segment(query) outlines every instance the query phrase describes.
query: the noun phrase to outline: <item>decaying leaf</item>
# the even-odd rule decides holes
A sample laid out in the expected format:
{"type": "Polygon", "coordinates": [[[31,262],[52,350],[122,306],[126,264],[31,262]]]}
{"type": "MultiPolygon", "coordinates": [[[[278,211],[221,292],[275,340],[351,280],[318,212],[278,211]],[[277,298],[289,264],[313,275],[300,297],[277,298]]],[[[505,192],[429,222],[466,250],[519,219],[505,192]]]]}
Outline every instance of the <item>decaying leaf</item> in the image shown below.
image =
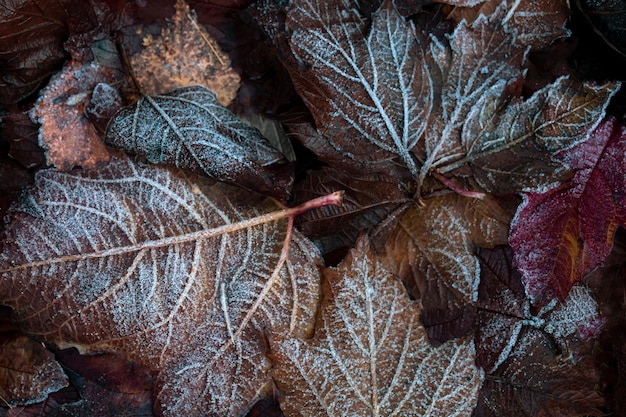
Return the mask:
{"type": "Polygon", "coordinates": [[[36,91],[55,70],[62,66],[66,56],[63,44],[72,30],[76,30],[75,24],[89,25],[93,19],[90,3],[78,0],[11,0],[0,3],[0,91],[0,104],[12,106],[36,91]],[[70,19],[74,15],[77,19],[70,19]]]}
{"type": "Polygon", "coordinates": [[[180,168],[207,175],[275,196],[284,200],[289,192],[288,188],[292,180],[291,167],[280,163],[283,157],[258,131],[240,120],[218,102],[215,94],[203,86],[197,85],[178,89],[166,94],[152,97],[144,96],[135,104],[121,110],[111,122],[107,130],[106,141],[112,145],[142,156],[152,163],[166,163],[180,168]]]}
{"type": "Polygon", "coordinates": [[[556,188],[541,194],[527,194],[523,203],[519,208],[512,226],[510,241],[514,251],[515,264],[522,274],[526,292],[538,303],[544,304],[555,298],[564,299],[572,286],[583,279],[589,272],[603,263],[611,250],[616,229],[626,223],[626,140],[626,127],[609,118],[591,134],[588,140],[567,152],[564,157],[575,171],[574,177],[556,188]]]}
{"type": "MultiPolygon", "coordinates": [[[[91,95],[97,85],[103,82],[113,83],[119,81],[122,76],[120,62],[101,62],[97,58],[89,62],[84,62],[80,59],[72,59],[68,61],[61,72],[54,76],[41,95],[31,112],[31,118],[35,121],[41,123],[39,134],[39,145],[46,150],[47,164],[56,166],[59,170],[69,170],[77,166],[85,168],[94,168],[107,162],[109,157],[108,153],[101,138],[93,124],[86,118],[84,110],[90,105],[91,95]]],[[[112,42],[107,42],[113,47],[112,42]]]]}
{"type": "Polygon", "coordinates": [[[619,87],[619,83],[581,84],[564,77],[545,87],[526,100],[519,98],[520,82],[523,78],[527,48],[516,44],[515,30],[507,26],[507,9],[501,4],[489,18],[481,14],[471,25],[461,21],[447,41],[422,34],[396,12],[391,1],[385,1],[369,23],[355,9],[340,1],[301,0],[292,2],[287,11],[287,28],[292,31],[290,46],[300,65],[291,69],[296,87],[310,109],[323,139],[305,143],[323,159],[341,157],[346,164],[369,170],[387,169],[395,158],[408,169],[417,181],[418,190],[427,176],[433,171],[449,175],[474,175],[484,189],[491,192],[505,193],[543,189],[564,178],[564,169],[552,158],[555,154],[584,140],[602,117],[608,101],[619,87]]]}
{"type": "Polygon", "coordinates": [[[22,333],[18,329],[0,319],[0,404],[13,406],[31,404],[45,400],[49,394],[67,386],[69,380],[52,353],[39,343],[22,333]]]}
{"type": "Polygon", "coordinates": [[[143,39],[145,48],[141,52],[130,57],[130,62],[143,93],[147,95],[156,95],[165,93],[176,88],[196,84],[201,84],[206,86],[216,94],[220,103],[224,106],[229,105],[235,97],[239,87],[240,77],[230,68],[230,59],[197,21],[197,17],[184,0],[177,0],[175,13],[168,25],[162,31],[160,37],[154,38],[148,36],[143,39]]]}
{"type": "MultiPolygon", "coordinates": [[[[449,321],[467,306],[477,300],[480,268],[478,260],[474,254],[474,246],[492,246],[506,243],[508,238],[509,213],[501,208],[495,200],[488,198],[483,201],[454,194],[424,200],[424,207],[414,207],[407,210],[402,216],[385,244],[384,250],[385,266],[404,282],[409,292],[413,297],[421,299],[423,304],[422,321],[428,323],[429,335],[433,341],[444,341],[450,338],[448,332],[436,325],[449,321]],[[447,335],[439,334],[443,330],[447,335]]],[[[456,323],[461,327],[450,332],[456,336],[466,333],[473,323],[473,317],[465,317],[466,321],[456,323]]]]}
{"type": "Polygon", "coordinates": [[[312,339],[305,340],[295,337],[277,337],[271,339],[274,367],[271,372],[285,396],[280,405],[287,416],[370,416],[421,415],[469,416],[473,410],[483,375],[474,365],[474,345],[469,339],[458,339],[434,348],[428,341],[425,330],[419,323],[420,303],[409,299],[402,285],[374,259],[366,239],[361,239],[337,269],[328,269],[325,273],[328,289],[315,335],[312,339]]]}
{"type": "Polygon", "coordinates": [[[39,172],[35,187],[15,209],[1,240],[0,271],[0,302],[13,308],[15,320],[28,334],[61,347],[75,346],[82,352],[115,351],[145,365],[157,374],[156,409],[163,416],[239,415],[269,387],[263,330],[291,332],[304,338],[311,332],[319,294],[318,256],[314,246],[292,229],[293,216],[309,208],[338,203],[339,194],[291,209],[276,210],[276,206],[265,198],[218,183],[210,187],[200,178],[165,168],[138,164],[120,154],[101,170],[63,173],[52,170],[39,172]]]}

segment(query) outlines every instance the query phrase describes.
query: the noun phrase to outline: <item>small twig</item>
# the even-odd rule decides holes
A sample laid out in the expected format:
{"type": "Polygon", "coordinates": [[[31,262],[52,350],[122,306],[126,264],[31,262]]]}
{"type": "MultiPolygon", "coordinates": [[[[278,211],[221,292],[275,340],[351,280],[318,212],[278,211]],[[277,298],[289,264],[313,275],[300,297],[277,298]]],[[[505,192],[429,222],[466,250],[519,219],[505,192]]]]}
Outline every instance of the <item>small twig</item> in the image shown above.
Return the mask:
{"type": "Polygon", "coordinates": [[[453,181],[436,172],[432,172],[433,176],[449,188],[454,191],[460,195],[471,198],[484,199],[487,195],[484,193],[475,191],[467,190],[459,186],[453,181]]]}
{"type": "Polygon", "coordinates": [[[210,40],[203,32],[193,17],[188,15],[189,18],[195,28],[201,36],[205,41],[211,50],[222,66],[226,65],[224,61],[220,57],[218,52],[212,44],[210,40]]]}

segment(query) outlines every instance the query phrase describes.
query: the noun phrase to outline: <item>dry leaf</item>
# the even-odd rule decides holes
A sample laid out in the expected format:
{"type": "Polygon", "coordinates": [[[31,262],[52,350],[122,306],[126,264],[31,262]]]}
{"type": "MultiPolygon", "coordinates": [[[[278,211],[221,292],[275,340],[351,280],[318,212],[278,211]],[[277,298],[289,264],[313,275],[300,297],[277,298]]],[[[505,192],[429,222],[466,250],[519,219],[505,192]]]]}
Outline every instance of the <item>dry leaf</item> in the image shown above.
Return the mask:
{"type": "Polygon", "coordinates": [[[408,415],[431,416],[469,416],[473,410],[481,383],[482,374],[474,364],[474,345],[468,338],[450,341],[438,347],[431,346],[427,339],[425,330],[419,323],[420,303],[409,299],[402,285],[374,259],[366,239],[362,239],[336,270],[327,270],[325,274],[329,286],[315,335],[312,339],[304,340],[291,335],[271,338],[274,367],[271,372],[285,396],[281,402],[281,407],[287,416],[394,416],[408,415]]]}
{"type": "Polygon", "coordinates": [[[290,45],[297,64],[290,69],[296,88],[311,111],[322,137],[305,143],[324,160],[341,159],[344,164],[362,170],[389,170],[395,160],[405,166],[417,181],[418,190],[431,172],[449,175],[475,175],[483,188],[491,192],[505,193],[546,188],[563,179],[566,172],[552,156],[583,141],[603,116],[607,103],[619,87],[619,83],[583,84],[561,78],[524,100],[520,97],[520,83],[523,79],[527,48],[517,44],[515,30],[507,25],[507,11],[503,3],[488,17],[481,15],[470,25],[463,20],[446,40],[424,35],[398,14],[390,0],[385,1],[369,23],[356,9],[341,1],[302,0],[292,2],[287,11],[286,28],[291,31],[290,45]]]}
{"type": "Polygon", "coordinates": [[[196,84],[205,85],[216,94],[220,103],[224,106],[228,106],[236,96],[239,87],[240,77],[230,68],[230,60],[206,31],[198,22],[196,17],[184,0],[177,0],[175,13],[169,24],[162,30],[160,38],[153,38],[149,35],[143,39],[145,48],[141,52],[130,57],[130,63],[144,95],[153,95],[162,94],[176,88],[196,84]]]}
{"type": "Polygon", "coordinates": [[[35,187],[16,208],[1,240],[0,271],[0,302],[13,308],[16,322],[29,334],[62,347],[74,346],[83,352],[116,351],[147,366],[157,374],[156,409],[163,416],[237,415],[246,410],[271,384],[265,373],[270,364],[265,357],[264,328],[306,336],[311,331],[319,295],[318,254],[312,244],[292,230],[293,217],[305,209],[339,201],[336,195],[291,209],[272,211],[277,207],[265,198],[222,184],[207,186],[202,179],[161,167],[138,165],[126,157],[116,156],[103,170],[62,173],[52,170],[39,172],[35,187]]]}
{"type": "MultiPolygon", "coordinates": [[[[85,168],[95,168],[107,162],[109,157],[108,153],[97,130],[85,115],[86,108],[90,108],[92,95],[97,86],[102,83],[114,84],[122,79],[121,64],[116,54],[111,54],[111,50],[115,51],[115,46],[111,40],[104,38],[93,43],[94,47],[107,50],[108,54],[93,52],[93,59],[89,61],[80,55],[68,61],[61,72],[53,77],[40,96],[31,112],[31,119],[42,124],[39,133],[39,145],[46,150],[47,163],[56,167],[60,170],[69,170],[77,166],[85,168]]],[[[120,108],[112,104],[113,108],[107,111],[116,111],[120,108]]]]}
{"type": "Polygon", "coordinates": [[[135,104],[120,111],[110,123],[106,135],[107,143],[133,153],[146,157],[149,162],[164,163],[233,183],[286,200],[292,180],[292,167],[282,163],[283,157],[258,131],[240,120],[217,101],[215,94],[203,86],[197,85],[178,89],[166,94],[152,97],[144,96],[135,104]]]}

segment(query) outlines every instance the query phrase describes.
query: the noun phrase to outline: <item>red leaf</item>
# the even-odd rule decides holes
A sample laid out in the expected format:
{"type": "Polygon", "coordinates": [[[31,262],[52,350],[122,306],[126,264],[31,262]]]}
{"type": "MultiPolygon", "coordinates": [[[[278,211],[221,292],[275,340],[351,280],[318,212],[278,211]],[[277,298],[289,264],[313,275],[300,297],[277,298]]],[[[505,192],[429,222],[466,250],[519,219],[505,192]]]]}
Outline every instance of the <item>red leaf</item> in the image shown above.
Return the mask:
{"type": "Polygon", "coordinates": [[[566,152],[564,156],[575,171],[574,178],[543,194],[528,193],[513,222],[510,243],[514,250],[514,263],[522,274],[526,291],[535,301],[543,304],[556,297],[564,300],[573,284],[578,282],[593,269],[601,265],[609,254],[613,244],[613,237],[618,226],[626,222],[626,128],[609,118],[595,130],[587,141],[566,152]]]}

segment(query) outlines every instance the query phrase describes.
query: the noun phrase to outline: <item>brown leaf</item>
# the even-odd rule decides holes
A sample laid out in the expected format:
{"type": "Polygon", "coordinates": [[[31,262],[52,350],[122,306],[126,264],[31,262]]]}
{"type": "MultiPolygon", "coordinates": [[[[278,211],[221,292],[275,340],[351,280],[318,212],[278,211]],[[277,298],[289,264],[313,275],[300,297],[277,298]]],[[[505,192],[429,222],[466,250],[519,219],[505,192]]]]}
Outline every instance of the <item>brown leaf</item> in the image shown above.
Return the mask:
{"type": "Polygon", "coordinates": [[[110,123],[106,135],[106,143],[145,157],[152,163],[165,163],[197,173],[201,173],[286,200],[292,179],[292,167],[281,163],[284,157],[258,131],[240,120],[218,102],[215,94],[203,86],[197,85],[178,89],[164,95],[144,96],[135,104],[121,110],[110,123]]]}
{"type": "MultiPolygon", "coordinates": [[[[39,135],[39,144],[47,150],[46,155],[48,164],[56,166],[60,170],[69,170],[77,166],[85,168],[95,168],[107,162],[109,155],[95,127],[85,116],[85,108],[90,106],[92,94],[98,83],[108,83],[112,84],[122,79],[121,64],[117,58],[111,63],[111,56],[101,57],[97,54],[93,60],[86,62],[81,58],[68,61],[61,72],[54,77],[43,91],[31,112],[31,118],[41,124],[39,135]]],[[[111,40],[104,39],[99,42],[115,50],[111,40]]]]}
{"type": "Polygon", "coordinates": [[[7,404],[11,406],[32,404],[45,400],[48,395],[68,385],[68,378],[55,359],[53,354],[42,345],[19,331],[18,329],[6,322],[0,320],[0,406],[7,404]]]}
{"type": "Polygon", "coordinates": [[[90,3],[78,0],[10,0],[0,3],[0,84],[0,104],[12,106],[35,92],[56,69],[61,66],[67,55],[62,44],[67,38],[71,29],[76,30],[69,17],[73,15],[84,25],[89,25],[92,20],[90,3]]]}
{"type": "Polygon", "coordinates": [[[156,95],[165,93],[176,88],[196,84],[201,84],[206,86],[216,94],[220,103],[224,106],[228,106],[236,96],[239,87],[240,77],[230,68],[230,59],[197,21],[195,13],[191,11],[184,0],[177,0],[175,13],[168,25],[162,30],[160,37],[156,39],[149,35],[143,38],[143,43],[145,47],[141,52],[130,57],[130,63],[143,93],[147,95],[156,95]]]}
{"type": "Polygon", "coordinates": [[[157,373],[156,410],[163,416],[239,415],[271,384],[265,373],[269,365],[265,355],[264,328],[305,336],[311,332],[319,294],[318,254],[313,245],[292,229],[293,216],[309,208],[338,203],[339,194],[291,209],[278,210],[270,200],[220,183],[210,186],[202,178],[160,167],[135,164],[128,157],[115,156],[103,170],[62,173],[52,170],[39,172],[36,185],[15,210],[1,240],[0,271],[0,302],[14,308],[16,322],[31,335],[63,347],[75,346],[82,352],[115,351],[145,365],[157,373]]]}
{"type": "MultiPolygon", "coordinates": [[[[477,301],[480,269],[478,260],[474,254],[474,246],[491,246],[507,243],[511,214],[500,207],[497,201],[488,196],[484,201],[452,194],[423,201],[424,207],[413,207],[404,213],[385,244],[384,252],[385,266],[404,282],[412,296],[421,299],[424,307],[423,321],[428,323],[429,335],[433,341],[444,341],[449,338],[450,331],[437,326],[451,321],[461,313],[464,307],[477,301]]],[[[451,332],[456,335],[465,334],[472,324],[471,316],[469,321],[457,322],[462,327],[451,332]]]]}
{"type": "Polygon", "coordinates": [[[425,415],[468,416],[474,407],[482,375],[474,365],[474,346],[469,339],[459,339],[435,348],[428,343],[425,330],[419,323],[420,303],[409,299],[402,285],[374,259],[366,239],[362,239],[336,270],[326,270],[325,275],[329,286],[315,335],[312,339],[304,340],[291,336],[278,336],[271,339],[274,367],[272,372],[285,396],[281,402],[281,407],[287,416],[330,416],[425,415]]]}
{"type": "Polygon", "coordinates": [[[517,44],[515,30],[508,23],[518,10],[509,16],[503,2],[488,18],[481,14],[471,25],[462,21],[447,39],[424,35],[399,15],[390,0],[385,1],[369,22],[353,8],[338,0],[333,1],[293,1],[287,11],[286,27],[291,31],[290,45],[297,64],[291,70],[295,85],[314,117],[322,138],[305,142],[321,159],[331,161],[338,158],[346,165],[368,170],[389,170],[395,162],[404,165],[417,181],[418,192],[430,173],[476,176],[481,186],[489,192],[505,193],[543,189],[563,179],[563,168],[552,159],[556,153],[583,141],[603,116],[607,103],[619,87],[619,83],[581,84],[564,77],[538,91],[526,100],[519,98],[527,48],[517,44]]]}

